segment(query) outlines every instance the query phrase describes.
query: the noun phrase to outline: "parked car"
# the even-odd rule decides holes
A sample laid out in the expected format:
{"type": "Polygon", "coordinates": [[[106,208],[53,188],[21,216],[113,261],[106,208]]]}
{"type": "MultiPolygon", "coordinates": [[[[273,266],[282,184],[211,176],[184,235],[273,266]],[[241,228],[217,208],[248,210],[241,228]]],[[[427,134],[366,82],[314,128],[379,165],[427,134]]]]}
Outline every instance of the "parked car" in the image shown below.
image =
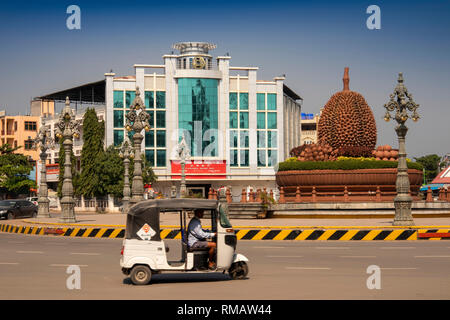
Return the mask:
{"type": "Polygon", "coordinates": [[[26,217],[36,217],[38,211],[38,207],[31,202],[27,200],[17,199],[12,199],[8,200],[4,200],[0,201],[0,218],[5,218],[9,220],[12,219],[26,217]]]}
{"type": "Polygon", "coordinates": [[[38,197],[29,197],[25,200],[27,200],[31,202],[35,205],[37,206],[38,204],[38,197]]]}

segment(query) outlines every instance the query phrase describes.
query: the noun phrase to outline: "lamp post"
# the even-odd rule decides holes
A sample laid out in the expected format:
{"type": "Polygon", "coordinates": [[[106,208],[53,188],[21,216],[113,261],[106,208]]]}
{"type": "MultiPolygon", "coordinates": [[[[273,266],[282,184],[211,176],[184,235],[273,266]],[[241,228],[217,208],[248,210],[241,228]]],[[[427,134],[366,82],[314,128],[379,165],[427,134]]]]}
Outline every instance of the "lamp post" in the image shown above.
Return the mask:
{"type": "Polygon", "coordinates": [[[396,187],[397,195],[394,199],[395,213],[393,224],[395,226],[414,226],[411,210],[412,199],[409,194],[410,186],[406,157],[405,139],[408,129],[405,125],[406,120],[410,118],[415,122],[419,119],[419,115],[416,110],[420,106],[413,101],[412,94],[408,93],[407,89],[403,83],[403,77],[402,73],[399,73],[398,78],[398,82],[393,94],[390,95],[390,101],[383,106],[386,108],[385,121],[389,121],[391,119],[395,119],[398,124],[395,129],[398,137],[399,147],[398,172],[397,171],[396,187]],[[395,116],[391,116],[390,112],[395,112],[395,116]],[[409,110],[412,114],[408,114],[409,110]]]}
{"type": "Polygon", "coordinates": [[[131,192],[132,196],[130,200],[130,206],[131,206],[143,200],[144,187],[143,183],[142,172],[141,145],[144,137],[141,133],[142,130],[148,131],[150,130],[150,126],[149,122],[150,116],[145,110],[145,105],[140,97],[139,87],[136,87],[135,99],[130,107],[131,110],[126,114],[126,122],[125,127],[127,131],[134,131],[133,139],[134,145],[134,168],[131,192]]]}
{"type": "Polygon", "coordinates": [[[49,206],[48,191],[46,175],[46,168],[47,150],[54,147],[54,141],[50,134],[50,130],[45,126],[41,126],[37,135],[33,141],[35,148],[39,146],[40,150],[41,169],[40,174],[40,181],[38,199],[38,213],[37,217],[41,218],[50,217],[49,210],[49,206]]]}
{"type": "Polygon", "coordinates": [[[178,156],[180,159],[181,170],[180,191],[180,197],[184,197],[187,195],[187,191],[185,177],[185,163],[190,157],[190,151],[188,146],[186,142],[184,134],[183,135],[182,139],[180,142],[177,147],[177,152],[178,156]]]}
{"type": "Polygon", "coordinates": [[[71,157],[73,145],[73,137],[78,138],[80,133],[79,130],[80,123],[75,120],[75,115],[70,106],[70,102],[68,97],[66,97],[65,106],[60,115],[59,120],[56,124],[56,135],[59,139],[63,139],[63,146],[65,154],[64,172],[62,189],[61,210],[61,215],[60,222],[69,223],[76,222],[74,207],[76,206],[73,197],[72,168],[71,157]]]}
{"type": "Polygon", "coordinates": [[[129,208],[130,197],[131,191],[130,193],[129,174],[129,169],[130,159],[134,158],[134,154],[132,145],[127,135],[126,134],[124,140],[119,150],[119,157],[123,158],[124,166],[124,179],[123,196],[122,200],[123,208],[123,213],[127,213],[129,208]]]}

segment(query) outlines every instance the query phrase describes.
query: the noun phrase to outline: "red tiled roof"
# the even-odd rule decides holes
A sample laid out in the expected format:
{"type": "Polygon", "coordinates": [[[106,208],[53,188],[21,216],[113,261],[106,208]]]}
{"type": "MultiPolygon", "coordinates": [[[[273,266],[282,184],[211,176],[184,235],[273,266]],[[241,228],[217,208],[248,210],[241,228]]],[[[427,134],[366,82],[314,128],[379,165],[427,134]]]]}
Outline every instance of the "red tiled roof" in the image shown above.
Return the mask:
{"type": "Polygon", "coordinates": [[[115,81],[116,80],[118,79],[119,80],[126,79],[124,80],[129,79],[136,79],[136,77],[134,76],[124,76],[120,77],[114,77],[115,81]]]}
{"type": "Polygon", "coordinates": [[[445,184],[450,183],[450,166],[446,168],[441,172],[438,175],[431,183],[438,183],[445,184]]]}

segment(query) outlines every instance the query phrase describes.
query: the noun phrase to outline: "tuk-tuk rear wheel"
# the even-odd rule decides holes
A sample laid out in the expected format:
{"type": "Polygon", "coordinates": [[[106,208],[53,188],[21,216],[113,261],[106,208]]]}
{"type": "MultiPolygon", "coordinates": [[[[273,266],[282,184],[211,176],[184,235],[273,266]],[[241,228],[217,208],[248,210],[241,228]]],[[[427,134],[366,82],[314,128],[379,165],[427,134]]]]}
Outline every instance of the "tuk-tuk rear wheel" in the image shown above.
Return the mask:
{"type": "Polygon", "coordinates": [[[232,264],[228,271],[230,273],[229,274],[233,280],[237,280],[244,279],[247,275],[249,270],[248,267],[247,263],[243,261],[241,261],[232,264]]]}
{"type": "Polygon", "coordinates": [[[150,282],[152,273],[149,267],[144,265],[139,265],[134,267],[133,267],[130,274],[131,281],[136,285],[145,285],[149,283],[150,282]]]}

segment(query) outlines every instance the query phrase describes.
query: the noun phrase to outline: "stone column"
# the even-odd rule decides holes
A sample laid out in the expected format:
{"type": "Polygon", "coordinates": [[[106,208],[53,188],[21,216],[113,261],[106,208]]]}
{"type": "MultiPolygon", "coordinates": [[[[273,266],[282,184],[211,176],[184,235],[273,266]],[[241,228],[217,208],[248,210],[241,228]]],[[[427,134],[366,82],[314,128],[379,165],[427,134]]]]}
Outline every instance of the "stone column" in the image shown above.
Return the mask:
{"type": "Polygon", "coordinates": [[[124,157],[124,181],[123,196],[122,201],[123,209],[123,213],[127,213],[129,209],[130,201],[130,197],[131,191],[130,193],[129,174],[129,165],[130,161],[128,157],[124,157]]]}
{"type": "Polygon", "coordinates": [[[131,192],[132,196],[130,200],[130,207],[137,203],[143,200],[144,187],[143,183],[142,172],[141,146],[143,139],[143,135],[137,132],[133,135],[134,147],[134,156],[135,154],[134,162],[134,166],[132,188],[131,192]]]}
{"type": "Polygon", "coordinates": [[[72,223],[76,222],[74,207],[75,207],[75,202],[73,198],[73,187],[71,167],[71,156],[73,144],[71,135],[68,137],[66,136],[63,143],[64,153],[65,151],[64,178],[62,188],[61,211],[61,215],[60,222],[67,223],[72,223]]]}
{"type": "Polygon", "coordinates": [[[408,129],[403,123],[396,128],[399,144],[398,172],[396,182],[397,195],[394,199],[394,204],[396,212],[393,224],[395,226],[413,226],[414,222],[412,217],[411,210],[412,198],[409,194],[410,184],[407,169],[405,143],[405,137],[408,129]]]}
{"type": "Polygon", "coordinates": [[[40,150],[42,151],[40,155],[41,163],[41,169],[40,174],[41,176],[39,188],[38,209],[38,213],[37,217],[41,218],[45,218],[50,217],[49,210],[49,206],[48,191],[46,175],[46,163],[47,155],[45,151],[46,150],[40,150]]]}

